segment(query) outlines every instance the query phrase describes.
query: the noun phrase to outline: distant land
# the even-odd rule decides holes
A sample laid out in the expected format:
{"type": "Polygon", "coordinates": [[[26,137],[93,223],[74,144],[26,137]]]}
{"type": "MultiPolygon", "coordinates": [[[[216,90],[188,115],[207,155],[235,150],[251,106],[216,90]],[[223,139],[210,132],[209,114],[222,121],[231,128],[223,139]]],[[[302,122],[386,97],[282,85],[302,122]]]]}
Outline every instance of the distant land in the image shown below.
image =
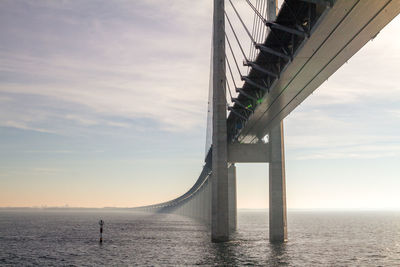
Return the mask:
{"type": "Polygon", "coordinates": [[[0,211],[106,211],[125,211],[132,210],[135,208],[121,207],[109,207],[95,208],[75,207],[0,207],[0,211]]]}
{"type": "MultiPolygon", "coordinates": [[[[88,211],[88,212],[95,211],[135,211],[135,207],[103,207],[99,208],[77,207],[65,207],[67,206],[53,207],[41,206],[39,207],[0,207],[0,212],[3,211],[83,211],[81,212],[88,211]]],[[[372,209],[364,208],[351,208],[347,209],[339,208],[328,208],[324,209],[318,208],[319,209],[313,208],[302,208],[290,209],[289,207],[288,211],[291,212],[369,212],[367,211],[376,212],[380,211],[385,212],[400,212],[400,209],[387,209],[381,208],[383,209],[370,208],[372,209]]],[[[259,209],[255,208],[239,208],[238,211],[243,212],[268,212],[268,209],[262,208],[259,209]]]]}

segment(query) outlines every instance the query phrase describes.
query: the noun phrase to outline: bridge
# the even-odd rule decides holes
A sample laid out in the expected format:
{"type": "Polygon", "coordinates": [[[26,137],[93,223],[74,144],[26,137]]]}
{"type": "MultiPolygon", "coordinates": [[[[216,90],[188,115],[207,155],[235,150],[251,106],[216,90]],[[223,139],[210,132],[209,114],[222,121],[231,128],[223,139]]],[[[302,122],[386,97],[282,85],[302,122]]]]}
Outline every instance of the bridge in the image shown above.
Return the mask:
{"type": "Polygon", "coordinates": [[[197,219],[210,226],[212,242],[226,242],[236,229],[237,221],[236,194],[236,170],[235,163],[250,162],[269,162],[269,242],[283,242],[287,240],[287,232],[283,119],[369,41],[377,36],[380,31],[400,13],[400,0],[285,0],[278,10],[277,0],[244,0],[254,16],[253,24],[247,26],[233,0],[214,0],[212,53],[205,163],[197,182],[185,193],[176,199],[136,209],[146,211],[176,213],[197,219]],[[251,43],[250,53],[245,53],[243,42],[232,19],[237,21],[251,43]],[[238,63],[239,59],[243,60],[242,66],[238,63]],[[247,67],[247,74],[243,70],[243,66],[247,67]]]}

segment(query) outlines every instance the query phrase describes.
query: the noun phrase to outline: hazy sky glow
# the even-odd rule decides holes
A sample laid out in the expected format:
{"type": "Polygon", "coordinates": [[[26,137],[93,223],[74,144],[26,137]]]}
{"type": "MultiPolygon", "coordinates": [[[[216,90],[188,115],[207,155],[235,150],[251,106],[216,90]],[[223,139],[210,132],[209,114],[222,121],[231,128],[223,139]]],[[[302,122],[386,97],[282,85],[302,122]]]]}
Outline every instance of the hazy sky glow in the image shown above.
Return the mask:
{"type": "MultiPolygon", "coordinates": [[[[0,4],[0,206],[75,206],[92,207],[115,206],[136,206],[169,200],[185,192],[197,179],[203,165],[211,38],[211,0],[192,1],[182,0],[160,1],[153,0],[117,1],[47,1],[2,0],[0,4]]],[[[288,208],[400,208],[400,75],[400,18],[398,17],[293,112],[285,120],[286,167],[288,208]]],[[[267,208],[268,190],[267,164],[239,164],[238,169],[238,208],[267,208]]]]}

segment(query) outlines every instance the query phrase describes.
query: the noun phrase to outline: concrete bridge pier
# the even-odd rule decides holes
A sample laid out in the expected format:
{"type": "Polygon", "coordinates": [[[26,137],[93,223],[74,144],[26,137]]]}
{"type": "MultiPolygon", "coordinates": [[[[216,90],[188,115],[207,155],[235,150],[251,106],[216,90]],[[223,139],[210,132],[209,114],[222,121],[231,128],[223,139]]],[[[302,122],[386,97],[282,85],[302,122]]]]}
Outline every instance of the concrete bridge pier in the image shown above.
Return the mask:
{"type": "MultiPolygon", "coordinates": [[[[283,125],[283,121],[282,121],[270,131],[269,136],[269,232],[270,242],[282,242],[287,241],[287,219],[286,196],[285,171],[284,142],[283,125]]],[[[271,22],[276,20],[278,1],[276,0],[267,0],[267,17],[271,22]]]]}
{"type": "Polygon", "coordinates": [[[269,170],[269,230],[270,242],[282,242],[287,241],[287,219],[286,196],[285,171],[284,143],[283,126],[283,122],[282,122],[270,131],[269,136],[269,151],[270,155],[269,170]]]}
{"type": "Polygon", "coordinates": [[[207,207],[206,214],[206,220],[209,226],[210,224],[211,226],[211,196],[212,192],[211,187],[211,181],[209,181],[207,182],[206,193],[206,209],[207,207]]]}
{"type": "Polygon", "coordinates": [[[231,164],[228,169],[228,191],[229,211],[229,233],[232,233],[236,231],[237,227],[237,200],[236,179],[236,168],[235,164],[231,164]]]}

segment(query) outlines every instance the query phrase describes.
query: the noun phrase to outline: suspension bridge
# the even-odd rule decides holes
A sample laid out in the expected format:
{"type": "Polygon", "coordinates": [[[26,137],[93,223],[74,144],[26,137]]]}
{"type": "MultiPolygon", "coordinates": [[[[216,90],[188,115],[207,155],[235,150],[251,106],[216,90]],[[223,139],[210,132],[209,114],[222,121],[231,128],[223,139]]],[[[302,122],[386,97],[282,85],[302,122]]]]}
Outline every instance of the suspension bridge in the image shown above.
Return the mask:
{"type": "Polygon", "coordinates": [[[370,40],[376,37],[383,28],[400,13],[400,0],[285,0],[279,7],[276,0],[243,0],[253,18],[252,23],[247,23],[237,7],[238,1],[228,0],[213,0],[213,25],[206,149],[204,166],[198,179],[190,189],[178,198],[165,202],[137,208],[144,211],[176,213],[197,219],[210,226],[212,242],[228,241],[232,233],[236,230],[237,220],[236,195],[236,163],[269,162],[269,242],[282,242],[287,240],[284,139],[282,120],[370,40]],[[245,49],[245,43],[250,43],[250,50],[245,49]]]}

